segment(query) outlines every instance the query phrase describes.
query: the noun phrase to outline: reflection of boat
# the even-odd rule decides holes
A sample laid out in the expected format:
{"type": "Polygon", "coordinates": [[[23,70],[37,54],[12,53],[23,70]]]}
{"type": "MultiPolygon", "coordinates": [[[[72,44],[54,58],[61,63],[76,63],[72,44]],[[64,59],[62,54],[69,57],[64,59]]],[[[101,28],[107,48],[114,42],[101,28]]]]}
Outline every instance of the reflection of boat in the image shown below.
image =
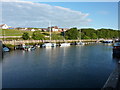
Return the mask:
{"type": "Polygon", "coordinates": [[[120,57],[120,42],[116,42],[113,47],[113,56],[116,57],[120,57]]]}
{"type": "Polygon", "coordinates": [[[5,47],[3,47],[3,52],[9,52],[10,51],[9,48],[5,47]]]}
{"type": "Polygon", "coordinates": [[[70,46],[70,43],[63,43],[59,45],[61,46],[59,47],[70,46]]]}

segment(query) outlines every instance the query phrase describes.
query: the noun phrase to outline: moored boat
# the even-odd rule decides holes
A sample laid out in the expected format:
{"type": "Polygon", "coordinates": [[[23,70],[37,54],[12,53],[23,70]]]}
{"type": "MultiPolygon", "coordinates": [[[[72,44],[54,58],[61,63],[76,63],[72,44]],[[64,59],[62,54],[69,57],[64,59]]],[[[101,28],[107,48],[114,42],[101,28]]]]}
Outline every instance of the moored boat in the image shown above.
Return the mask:
{"type": "Polygon", "coordinates": [[[57,46],[56,43],[45,43],[41,46],[44,47],[56,47],[57,46]]]}
{"type": "Polygon", "coordinates": [[[83,42],[80,42],[76,43],[76,45],[85,45],[85,43],[83,42]]]}
{"type": "Polygon", "coordinates": [[[61,42],[60,47],[63,47],[70,46],[70,43],[62,43],[61,42]]]}
{"type": "Polygon", "coordinates": [[[113,43],[113,40],[104,40],[103,43],[113,43]]]}
{"type": "Polygon", "coordinates": [[[116,42],[113,47],[113,55],[115,56],[119,56],[120,58],[120,42],[116,42]]]}
{"type": "Polygon", "coordinates": [[[3,52],[9,52],[11,50],[9,48],[5,47],[3,47],[3,52]]]}

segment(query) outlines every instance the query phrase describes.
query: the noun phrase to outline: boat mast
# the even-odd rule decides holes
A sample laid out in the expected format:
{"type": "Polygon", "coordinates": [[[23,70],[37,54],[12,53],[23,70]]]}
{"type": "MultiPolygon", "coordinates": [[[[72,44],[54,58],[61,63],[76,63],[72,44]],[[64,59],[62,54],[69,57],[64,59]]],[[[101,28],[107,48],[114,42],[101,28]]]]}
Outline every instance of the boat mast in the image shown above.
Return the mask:
{"type": "Polygon", "coordinates": [[[51,22],[49,22],[49,26],[50,38],[50,43],[51,41],[51,30],[52,26],[51,28],[51,22]]]}
{"type": "Polygon", "coordinates": [[[63,29],[64,33],[63,36],[64,34],[64,43],[66,41],[65,38],[65,31],[63,29]]]}
{"type": "Polygon", "coordinates": [[[81,28],[80,31],[80,36],[79,40],[81,43],[81,28]]]}

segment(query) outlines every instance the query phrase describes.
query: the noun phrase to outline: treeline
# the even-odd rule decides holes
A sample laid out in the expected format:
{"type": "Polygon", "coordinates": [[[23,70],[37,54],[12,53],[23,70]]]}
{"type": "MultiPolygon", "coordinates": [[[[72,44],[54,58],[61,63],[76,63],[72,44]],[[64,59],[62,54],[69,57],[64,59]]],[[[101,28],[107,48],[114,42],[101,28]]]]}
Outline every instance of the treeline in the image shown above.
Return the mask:
{"type": "Polygon", "coordinates": [[[102,38],[106,39],[119,38],[120,38],[120,30],[106,29],[97,29],[99,30],[91,29],[81,29],[82,34],[82,38],[85,39],[86,37],[90,39],[102,38]]]}
{"type": "MultiPolygon", "coordinates": [[[[97,30],[90,28],[79,29],[75,28],[72,28],[70,29],[65,32],[61,32],[61,34],[55,34],[55,33],[51,35],[51,39],[54,40],[63,40],[64,38],[68,40],[84,39],[98,39],[102,38],[107,39],[120,38],[120,30],[106,29],[97,29],[97,30]]],[[[45,36],[50,36],[49,33],[41,33],[41,31],[37,31],[33,32],[33,33],[31,38],[35,40],[46,40],[50,38],[45,36]]],[[[26,40],[30,39],[30,37],[28,33],[26,31],[22,36],[23,39],[26,40]]]]}
{"type": "Polygon", "coordinates": [[[107,39],[120,38],[120,30],[106,29],[97,29],[97,30],[90,28],[83,29],[71,28],[71,29],[65,32],[66,39],[80,39],[78,38],[83,39],[98,39],[102,38],[107,39]]]}

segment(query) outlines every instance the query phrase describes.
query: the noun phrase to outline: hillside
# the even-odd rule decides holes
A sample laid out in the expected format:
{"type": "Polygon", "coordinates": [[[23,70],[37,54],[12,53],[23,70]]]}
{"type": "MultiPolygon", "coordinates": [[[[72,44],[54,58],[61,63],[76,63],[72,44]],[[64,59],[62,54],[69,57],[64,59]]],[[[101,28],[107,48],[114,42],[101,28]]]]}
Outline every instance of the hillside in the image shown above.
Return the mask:
{"type": "Polygon", "coordinates": [[[23,36],[21,35],[25,32],[28,32],[30,36],[31,36],[33,32],[31,31],[25,31],[19,30],[7,29],[0,29],[0,35],[1,37],[4,33],[4,36],[23,36]]]}

